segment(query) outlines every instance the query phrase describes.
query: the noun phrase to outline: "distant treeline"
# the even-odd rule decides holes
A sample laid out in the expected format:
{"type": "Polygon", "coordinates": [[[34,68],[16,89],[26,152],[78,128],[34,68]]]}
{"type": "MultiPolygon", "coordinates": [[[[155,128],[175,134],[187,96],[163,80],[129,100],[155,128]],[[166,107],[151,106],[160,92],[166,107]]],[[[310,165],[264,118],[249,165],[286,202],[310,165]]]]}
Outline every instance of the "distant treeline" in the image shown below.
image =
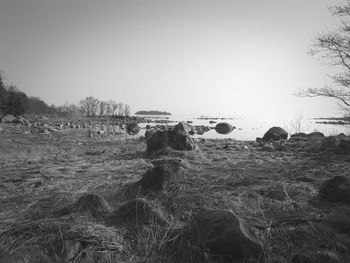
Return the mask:
{"type": "Polygon", "coordinates": [[[171,115],[171,113],[163,111],[164,112],[160,111],[158,111],[152,110],[148,111],[142,110],[144,111],[138,111],[134,114],[139,115],[171,115]]]}
{"type": "Polygon", "coordinates": [[[24,92],[22,92],[12,85],[6,87],[0,74],[0,110],[3,114],[7,114],[20,115],[25,113],[34,114],[51,114],[56,112],[55,106],[49,106],[43,101],[36,97],[31,97],[27,96],[24,92]]]}
{"type": "Polygon", "coordinates": [[[12,85],[8,86],[4,84],[2,76],[0,74],[0,114],[10,114],[14,115],[33,114],[45,114],[63,116],[79,115],[92,116],[117,115],[127,116],[130,115],[130,106],[121,102],[117,102],[114,100],[103,101],[91,96],[85,98],[80,101],[78,105],[66,103],[63,105],[57,107],[53,105],[50,106],[39,98],[29,96],[12,85]]]}

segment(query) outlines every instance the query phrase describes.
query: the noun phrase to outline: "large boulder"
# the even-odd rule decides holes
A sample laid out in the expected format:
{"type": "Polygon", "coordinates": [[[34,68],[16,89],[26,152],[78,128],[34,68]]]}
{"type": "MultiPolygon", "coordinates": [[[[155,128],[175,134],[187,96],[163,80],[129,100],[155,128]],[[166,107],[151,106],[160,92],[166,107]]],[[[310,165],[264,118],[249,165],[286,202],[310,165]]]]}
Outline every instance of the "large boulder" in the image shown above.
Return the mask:
{"type": "Polygon", "coordinates": [[[183,122],[179,122],[176,126],[175,124],[174,131],[179,134],[186,135],[190,134],[194,132],[194,128],[190,125],[188,124],[183,122]]]}
{"type": "Polygon", "coordinates": [[[350,181],[348,177],[342,176],[336,176],[324,182],[320,189],[319,193],[319,197],[322,199],[327,200],[331,202],[350,203],[350,181]]]}
{"type": "Polygon", "coordinates": [[[218,123],[215,127],[216,132],[220,134],[228,134],[232,132],[235,127],[230,124],[226,122],[220,122],[222,123],[218,123]]]}
{"type": "Polygon", "coordinates": [[[167,149],[165,148],[169,147],[176,150],[193,150],[196,148],[196,144],[194,140],[188,135],[180,134],[173,130],[169,130],[165,131],[158,131],[153,134],[147,141],[147,151],[150,152],[157,150],[167,149]]]}
{"type": "Polygon", "coordinates": [[[273,141],[286,140],[288,137],[288,133],[283,129],[279,127],[272,127],[265,133],[262,139],[264,141],[273,141]]]}
{"type": "Polygon", "coordinates": [[[131,135],[135,135],[139,133],[140,132],[140,128],[138,124],[136,123],[129,123],[126,125],[127,133],[131,135]]]}
{"type": "Polygon", "coordinates": [[[207,249],[214,254],[231,257],[233,259],[242,259],[251,256],[261,256],[263,252],[262,246],[258,239],[251,234],[245,222],[232,211],[226,210],[202,209],[198,214],[193,217],[188,227],[190,241],[195,245],[207,249]]]}

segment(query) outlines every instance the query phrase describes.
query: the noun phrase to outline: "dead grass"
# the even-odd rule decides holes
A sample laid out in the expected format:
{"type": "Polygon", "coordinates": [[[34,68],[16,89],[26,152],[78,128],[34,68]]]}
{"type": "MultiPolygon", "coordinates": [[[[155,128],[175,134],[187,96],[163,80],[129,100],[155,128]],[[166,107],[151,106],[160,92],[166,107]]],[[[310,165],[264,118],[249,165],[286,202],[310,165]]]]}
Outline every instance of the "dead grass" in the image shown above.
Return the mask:
{"type": "MultiPolygon", "coordinates": [[[[51,136],[8,133],[0,134],[0,257],[27,247],[37,248],[56,262],[60,260],[74,262],[225,262],[225,259],[212,257],[205,251],[190,244],[181,230],[198,208],[202,206],[234,210],[253,226],[252,230],[262,240],[267,257],[266,262],[289,262],[295,253],[325,250],[336,252],[346,263],[350,256],[350,237],[338,234],[332,229],[322,224],[319,219],[330,212],[330,207],[314,206],[310,201],[317,193],[322,181],[336,175],[349,173],[348,156],[325,155],[317,150],[318,144],[286,143],[269,152],[253,142],[239,142],[232,140],[200,140],[199,145],[200,151],[192,152],[166,151],[165,156],[169,158],[180,158],[189,163],[185,173],[185,179],[176,190],[143,196],[164,210],[169,216],[169,224],[165,227],[154,222],[149,225],[130,228],[123,226],[108,226],[94,218],[78,213],[61,216],[60,211],[75,202],[83,193],[100,193],[116,210],[127,198],[124,193],[125,186],[139,180],[142,174],[151,167],[150,160],[160,157],[145,154],[146,146],[137,139],[88,138],[85,131],[75,131],[71,133],[58,133],[51,136]],[[291,197],[290,201],[283,202],[261,195],[261,189],[268,189],[278,186],[283,186],[291,197]]],[[[256,262],[255,258],[245,262],[256,262]]]]}

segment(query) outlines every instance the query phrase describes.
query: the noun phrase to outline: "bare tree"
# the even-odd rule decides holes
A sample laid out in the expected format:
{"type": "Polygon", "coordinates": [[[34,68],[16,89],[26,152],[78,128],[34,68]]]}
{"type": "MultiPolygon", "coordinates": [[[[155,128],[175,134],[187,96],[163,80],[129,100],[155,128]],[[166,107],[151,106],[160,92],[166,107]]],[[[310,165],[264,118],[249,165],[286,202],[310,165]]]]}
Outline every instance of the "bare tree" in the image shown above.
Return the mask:
{"type": "Polygon", "coordinates": [[[104,101],[100,101],[99,104],[99,115],[101,116],[105,114],[106,106],[106,102],[104,101]]]}
{"type": "Polygon", "coordinates": [[[118,103],[115,102],[117,101],[111,100],[109,101],[112,107],[112,115],[115,115],[117,113],[118,109],[118,103]]]}
{"type": "Polygon", "coordinates": [[[83,99],[79,102],[80,106],[81,112],[87,116],[94,116],[96,115],[98,110],[99,101],[98,99],[91,96],[90,96],[83,99]]]}
{"type": "Polygon", "coordinates": [[[337,73],[330,76],[334,85],[328,85],[321,88],[310,88],[300,91],[297,95],[304,97],[316,97],[320,96],[333,98],[339,101],[345,108],[350,109],[350,0],[346,0],[342,5],[333,6],[330,10],[333,15],[339,17],[341,22],[335,30],[321,34],[317,37],[312,45],[310,52],[311,55],[319,55],[322,61],[326,64],[333,66],[336,70],[337,73]]]}
{"type": "Polygon", "coordinates": [[[118,114],[119,116],[123,116],[125,111],[124,107],[124,103],[120,102],[118,104],[118,114]]]}
{"type": "Polygon", "coordinates": [[[126,104],[125,103],[124,110],[124,114],[125,116],[129,116],[130,114],[130,105],[126,104]]]}
{"type": "Polygon", "coordinates": [[[111,106],[110,101],[106,101],[105,103],[106,105],[105,109],[106,113],[106,115],[112,115],[112,104],[111,106]]]}

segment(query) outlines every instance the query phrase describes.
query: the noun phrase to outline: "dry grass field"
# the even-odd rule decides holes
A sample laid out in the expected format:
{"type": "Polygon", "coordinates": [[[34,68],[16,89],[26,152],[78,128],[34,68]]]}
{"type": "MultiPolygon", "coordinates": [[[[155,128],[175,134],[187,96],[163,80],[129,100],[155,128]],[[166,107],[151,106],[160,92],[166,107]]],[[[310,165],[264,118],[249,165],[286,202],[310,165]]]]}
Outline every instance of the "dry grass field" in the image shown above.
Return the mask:
{"type": "MultiPolygon", "coordinates": [[[[231,262],[226,258],[211,255],[202,248],[195,246],[181,236],[181,229],[201,207],[231,209],[246,221],[263,245],[266,262],[321,262],[312,260],[312,254],[322,253],[331,259],[322,262],[350,262],[350,205],[320,201],[317,196],[322,183],[336,175],[349,176],[350,156],[321,150],[321,140],[317,138],[284,141],[268,144],[230,140],[197,140],[199,149],[195,151],[167,151],[162,156],[147,154],[145,141],[129,136],[117,135],[113,138],[101,136],[89,138],[85,129],[54,132],[50,134],[25,134],[10,124],[1,126],[4,130],[0,135],[0,262],[216,262],[231,262]],[[136,192],[136,196],[144,198],[166,218],[166,225],[156,222],[143,225],[109,224],[102,219],[80,210],[67,212],[85,193],[95,193],[104,197],[114,212],[130,199],[129,187],[152,167],[151,161],[164,158],[181,160],[184,164],[182,178],[177,187],[169,187],[162,191],[136,192]],[[310,261],[296,261],[296,254],[310,255],[310,261]]],[[[243,262],[258,262],[255,258],[248,258],[243,262]]]]}

